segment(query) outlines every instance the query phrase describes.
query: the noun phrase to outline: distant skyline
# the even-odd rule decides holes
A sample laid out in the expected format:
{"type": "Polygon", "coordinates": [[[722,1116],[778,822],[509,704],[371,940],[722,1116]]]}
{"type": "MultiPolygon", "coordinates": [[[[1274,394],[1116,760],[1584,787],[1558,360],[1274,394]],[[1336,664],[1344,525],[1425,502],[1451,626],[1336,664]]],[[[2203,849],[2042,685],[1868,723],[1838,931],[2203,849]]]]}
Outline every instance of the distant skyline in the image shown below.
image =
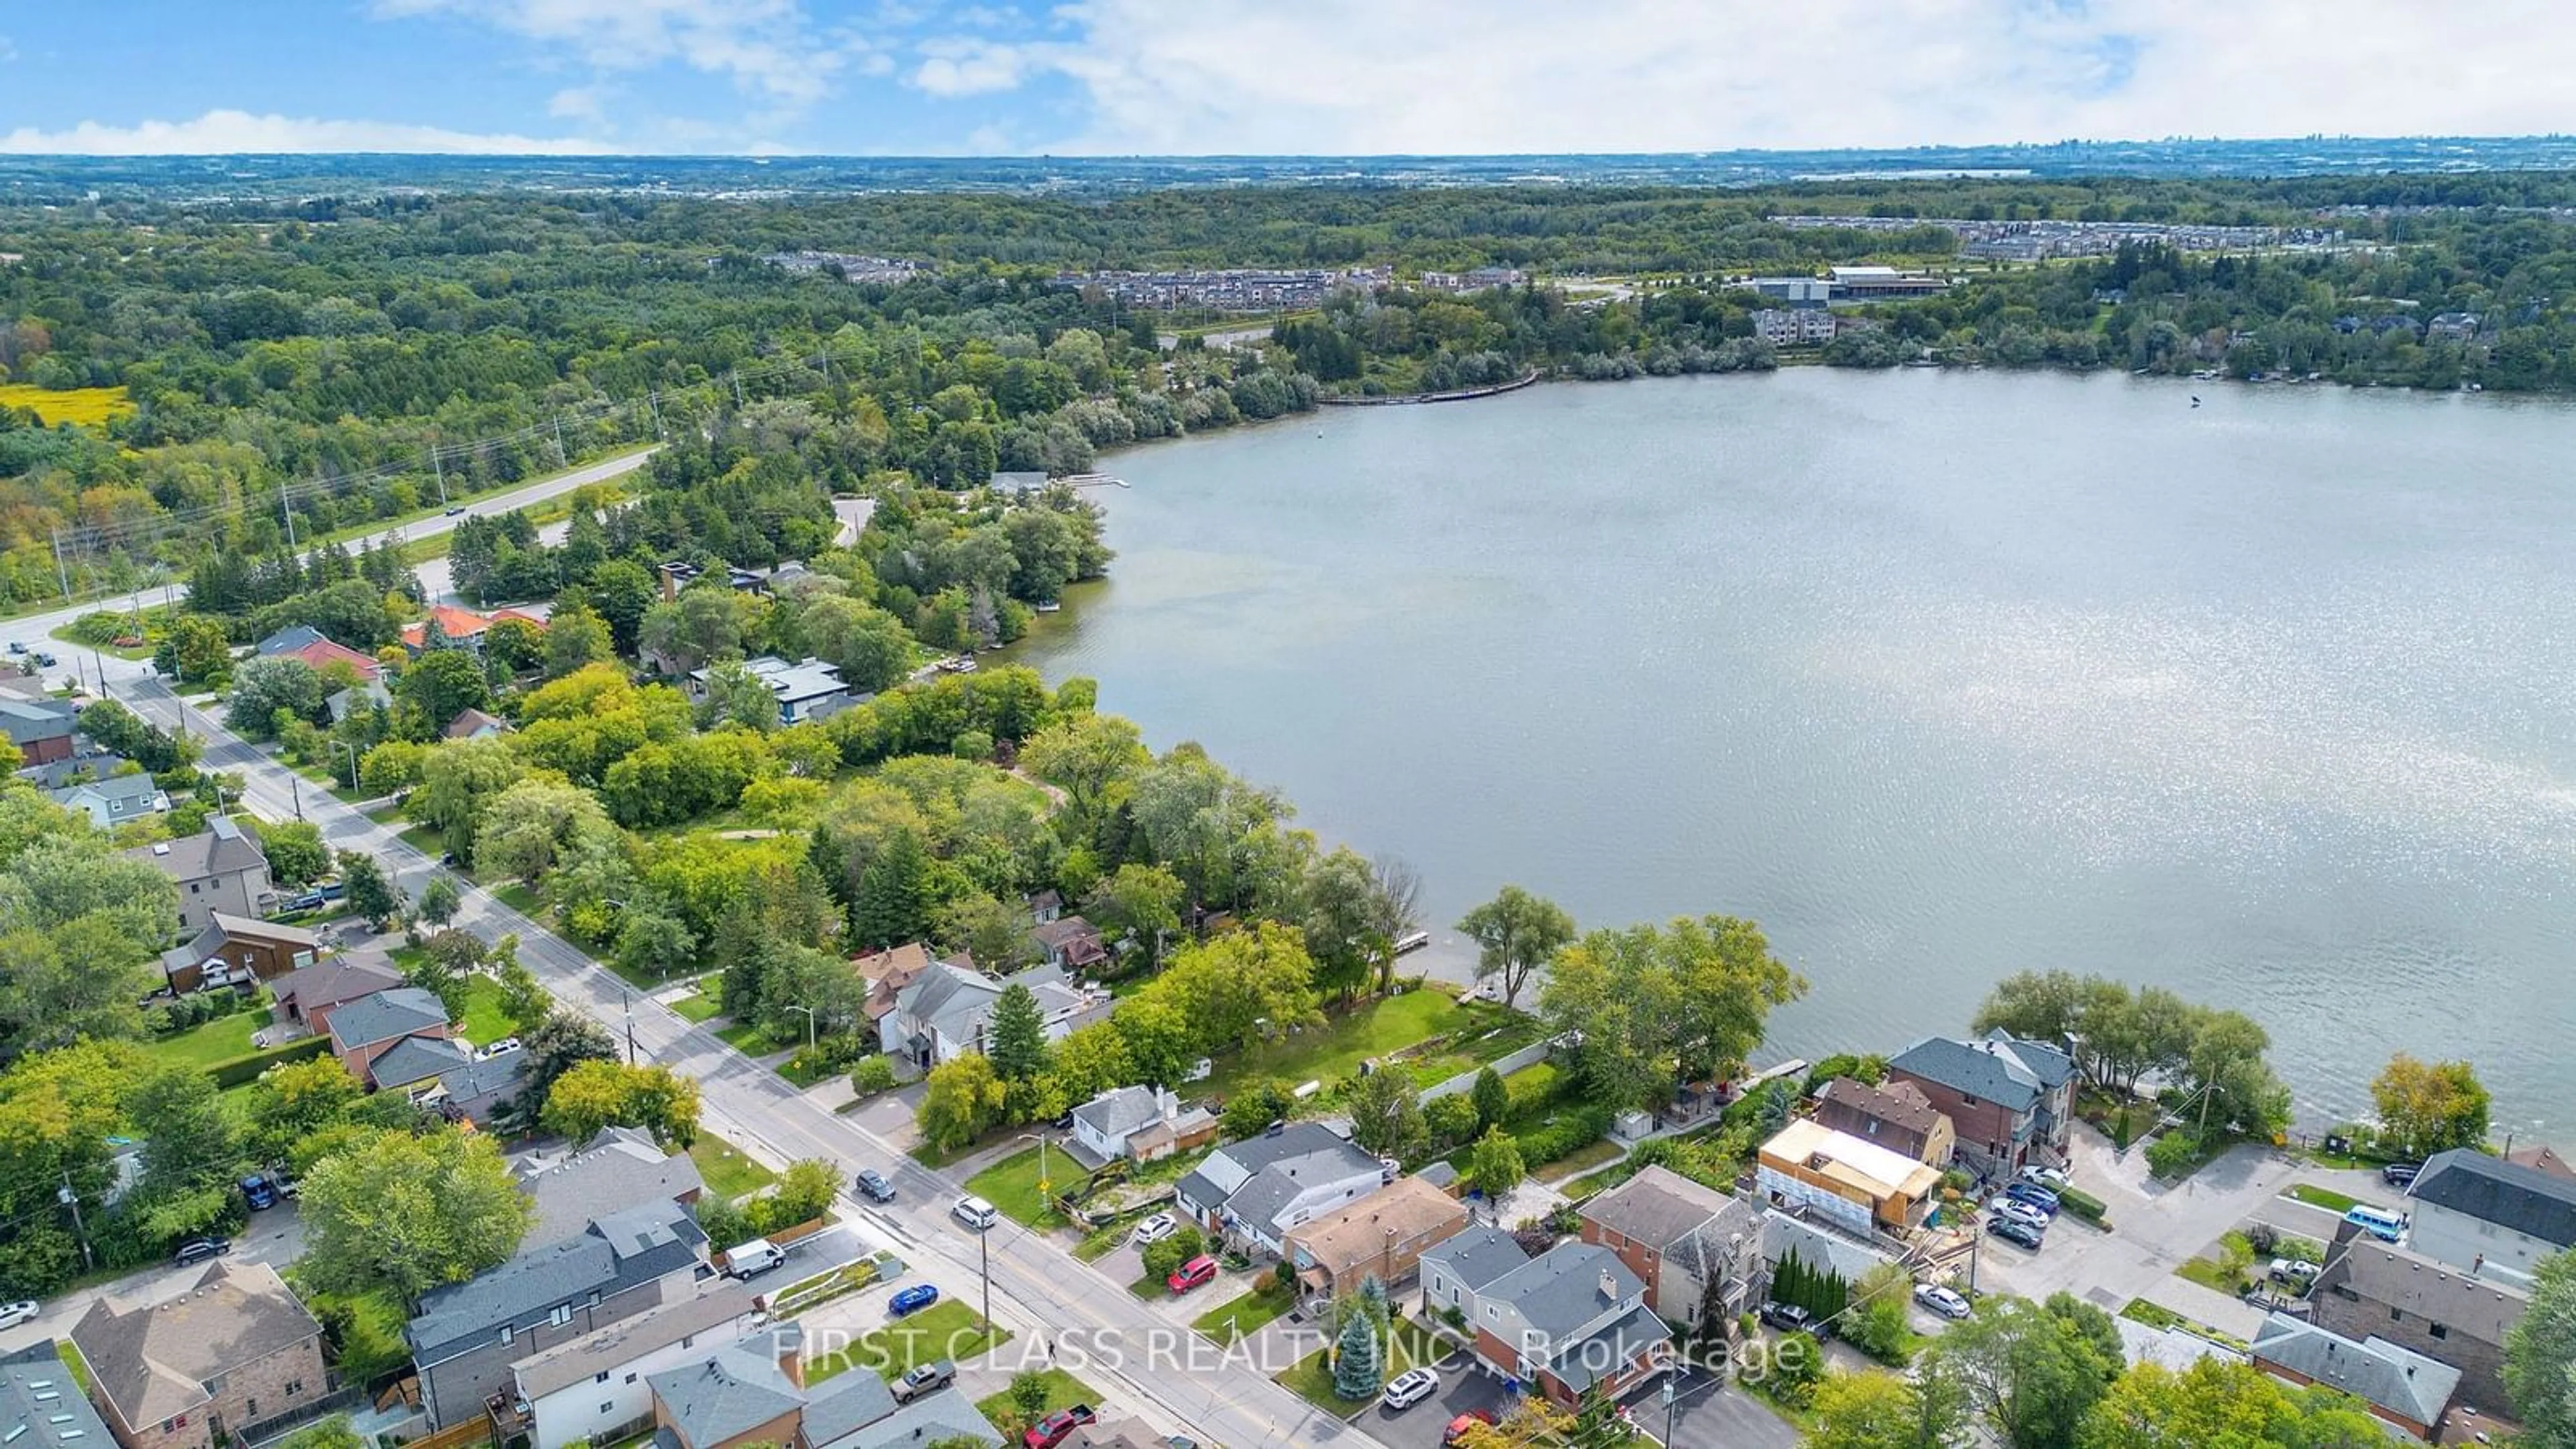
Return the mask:
{"type": "Polygon", "coordinates": [[[2576,130],[2562,76],[2576,69],[2576,22],[2556,0],[2234,0],[1817,0],[1793,9],[1745,0],[1302,0],[1082,0],[1050,5],[828,0],[240,0],[224,7],[168,0],[44,6],[0,0],[0,153],[148,154],[255,151],[911,155],[1488,154],[1976,144],[2174,136],[2523,135],[2576,130]]]}

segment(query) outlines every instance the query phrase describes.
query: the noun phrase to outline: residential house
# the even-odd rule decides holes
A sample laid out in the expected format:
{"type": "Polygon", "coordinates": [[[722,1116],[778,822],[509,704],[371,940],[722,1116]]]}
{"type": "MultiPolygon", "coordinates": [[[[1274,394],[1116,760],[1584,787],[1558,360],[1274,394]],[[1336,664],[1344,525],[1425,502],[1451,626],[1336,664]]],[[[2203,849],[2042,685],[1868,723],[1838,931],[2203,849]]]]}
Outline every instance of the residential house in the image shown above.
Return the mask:
{"type": "MultiPolygon", "coordinates": [[[[536,1449],[561,1449],[579,1439],[601,1444],[620,1442],[654,1422],[653,1394],[648,1377],[707,1356],[712,1345],[735,1345],[765,1320],[754,1289],[730,1280],[715,1280],[700,1293],[615,1321],[592,1333],[539,1351],[511,1365],[518,1400],[529,1405],[530,1432],[536,1449]]],[[[802,1339],[792,1325],[781,1325],[789,1346],[788,1368],[802,1339]]]]}
{"type": "Polygon", "coordinates": [[[1170,1449],[1171,1440],[1155,1431],[1140,1419],[1131,1416],[1077,1427],[1065,1441],[1065,1449],[1170,1449]]]}
{"type": "Polygon", "coordinates": [[[2374,1416],[2419,1440],[2432,1438],[2461,1382],[2458,1369],[2375,1336],[2357,1341],[2287,1314],[2270,1313],[2249,1346],[2254,1366],[2295,1387],[2319,1385],[2360,1398],[2374,1416]]]}
{"type": "Polygon", "coordinates": [[[1476,1295],[1469,1317],[1476,1359],[1487,1372],[1536,1390],[1567,1409],[1596,1387],[1615,1398],[1671,1363],[1671,1329],[1647,1306],[1645,1285],[1608,1247],[1565,1241],[1486,1284],[1476,1295]]]}
{"type": "Polygon", "coordinates": [[[519,1185],[535,1201],[535,1215],[521,1245],[523,1251],[582,1234],[593,1217],[667,1201],[688,1207],[701,1197],[705,1183],[693,1159],[685,1153],[665,1154],[647,1132],[631,1127],[611,1126],[570,1154],[557,1158],[531,1160],[520,1168],[519,1185]]]}
{"type": "Polygon", "coordinates": [[[446,644],[480,651],[484,637],[496,623],[511,619],[543,630],[547,620],[536,614],[512,608],[499,609],[488,615],[448,604],[433,604],[422,621],[404,626],[399,635],[406,647],[417,653],[429,646],[429,627],[433,620],[446,644]]]}
{"type": "Polygon", "coordinates": [[[1530,1260],[1511,1234],[1488,1224],[1474,1224],[1420,1254],[1419,1265],[1424,1304],[1430,1311],[1465,1322],[1472,1318],[1477,1294],[1485,1287],[1530,1260]]]}
{"type": "Polygon", "coordinates": [[[1748,1307],[1761,1210],[1752,1204],[1688,1179],[1662,1165],[1651,1165],[1617,1187],[1594,1196],[1578,1209],[1581,1241],[1610,1249],[1647,1287],[1649,1306],[1666,1321],[1688,1325],[1699,1324],[1713,1283],[1721,1314],[1730,1317],[1748,1307]]]}
{"type": "Polygon", "coordinates": [[[1901,1232],[1920,1225],[1935,1205],[1942,1172],[1908,1155],[1832,1130],[1811,1118],[1793,1120],[1758,1149],[1756,1177],[1759,1191],[1770,1205],[1806,1210],[1846,1230],[1864,1236],[1876,1231],[1901,1232]]]}
{"type": "MultiPolygon", "coordinates": [[[[967,1396],[952,1389],[917,1397],[881,1418],[862,1423],[833,1438],[811,1437],[804,1449],[918,1449],[945,1441],[967,1441],[982,1445],[1000,1445],[1001,1436],[967,1396]]],[[[817,1422],[820,1404],[808,1407],[808,1424],[817,1422]]],[[[834,1417],[846,1421],[847,1414],[834,1417]]]]}
{"type": "Polygon", "coordinates": [[[1768,1298],[1771,1280],[1780,1262],[1794,1256],[1805,1267],[1834,1275],[1853,1285],[1874,1268],[1897,1261],[1895,1257],[1868,1240],[1845,1233],[1825,1223],[1775,1208],[1766,1208],[1763,1213],[1759,1243],[1759,1280],[1754,1298],[1757,1303],[1768,1298]]]}
{"type": "Polygon", "coordinates": [[[314,962],[272,981],[273,1013],[280,1022],[299,1024],[317,1034],[325,1029],[329,1012],[342,1004],[404,985],[404,978],[387,956],[377,952],[336,954],[314,962]]]}
{"type": "MultiPolygon", "coordinates": [[[[920,978],[931,966],[934,959],[924,943],[912,942],[854,958],[850,964],[866,986],[865,1016],[870,1023],[877,1023],[895,1009],[900,993],[920,978]]],[[[971,969],[971,958],[959,960],[960,969],[971,969]]]]}
{"type": "Polygon", "coordinates": [[[1053,919],[1037,922],[1033,933],[1044,952],[1047,965],[1068,971],[1079,971],[1094,968],[1106,962],[1108,956],[1098,929],[1080,915],[1061,915],[1053,919]]]}
{"type": "Polygon", "coordinates": [[[411,1100],[426,1105],[441,1093],[444,1075],[464,1071],[476,1062],[471,1047],[450,1037],[431,1035],[403,1035],[369,1061],[361,1081],[374,1090],[401,1093],[411,1100]]]}
{"type": "Polygon", "coordinates": [[[1283,1258],[1295,1271],[1300,1290],[1311,1298],[1328,1301],[1374,1276],[1389,1289],[1415,1276],[1421,1254],[1463,1231],[1470,1224],[1466,1208],[1435,1186],[1402,1176],[1337,1211],[1309,1221],[1285,1234],[1283,1258]]]}
{"type": "Polygon", "coordinates": [[[1218,1126],[1216,1117],[1201,1106],[1183,1104],[1167,1089],[1131,1085],[1108,1090],[1073,1109],[1071,1134],[1063,1140],[1064,1150],[1086,1169],[1095,1171],[1112,1161],[1150,1162],[1212,1141],[1218,1126]]]}
{"type": "Polygon", "coordinates": [[[468,740],[489,738],[504,732],[509,728],[507,721],[477,708],[470,707],[459,712],[443,729],[443,738],[451,740],[468,740]]]}
{"type": "Polygon", "coordinates": [[[206,1268],[195,1285],[175,1298],[147,1306],[121,1308],[105,1297],[91,1304],[71,1333],[89,1373],[92,1397],[124,1449],[206,1449],[254,1437],[261,1426],[322,1399],[330,1392],[320,1325],[273,1269],[263,1263],[220,1261],[206,1268]]]}
{"type": "Polygon", "coordinates": [[[2426,340],[2435,341],[2466,342],[2476,340],[2484,324],[2483,314],[2467,311],[2450,311],[2434,315],[2426,325],[2426,340]]]}
{"type": "Polygon", "coordinates": [[[2457,1368],[2462,1375],[2461,1392],[2464,1401],[2490,1407],[2508,1402],[2502,1378],[2506,1338],[2530,1307],[2527,1289],[2434,1260],[2346,1224],[2340,1227],[2308,1300],[2318,1327],[2350,1337],[2379,1337],[2457,1368]]]}
{"type": "Polygon", "coordinates": [[[1006,470],[993,473],[987,485],[1014,498],[1024,498],[1044,492],[1049,482],[1048,474],[1042,470],[1006,470]]]}
{"type": "Polygon", "coordinates": [[[0,1356],[0,1440],[15,1449],[106,1449],[112,1433],[67,1369],[57,1340],[46,1338],[0,1356]]]}
{"type": "Polygon", "coordinates": [[[1375,1191],[1389,1180],[1390,1170],[1370,1153],[1318,1122],[1293,1122],[1273,1127],[1262,1135],[1218,1147],[1176,1186],[1175,1206],[1205,1228],[1280,1256],[1288,1232],[1375,1191]]]}
{"type": "Polygon", "coordinates": [[[488,1055],[476,1053],[469,1062],[444,1068],[428,1091],[415,1082],[411,1088],[415,1100],[437,1109],[450,1121],[465,1121],[488,1126],[525,1093],[530,1060],[527,1050],[515,1047],[488,1055]]]}
{"type": "Polygon", "coordinates": [[[2408,1190],[2409,1225],[2406,1245],[2420,1255],[2481,1276],[2526,1287],[2541,1260],[2576,1245],[2576,1181],[2465,1148],[2439,1153],[2428,1160],[2408,1190]]]}
{"type": "Polygon", "coordinates": [[[205,830],[187,837],[129,849],[123,855],[153,864],[178,885],[179,931],[188,937],[203,929],[217,912],[245,918],[257,916],[260,902],[272,891],[267,859],[257,840],[227,816],[210,816],[205,830]]]}
{"type": "Polygon", "coordinates": [[[1060,892],[1050,888],[1028,895],[1027,901],[1033,920],[1040,925],[1058,920],[1064,915],[1064,903],[1060,892]]]}
{"type": "Polygon", "coordinates": [[[404,985],[340,1004],[331,1010],[321,1028],[331,1041],[331,1051],[357,1080],[372,1087],[377,1084],[372,1064],[400,1043],[418,1037],[450,1039],[455,1032],[440,998],[424,989],[404,985]]]}
{"type": "Polygon", "coordinates": [[[512,1382],[513,1365],[545,1349],[587,1337],[607,1325],[691,1295],[707,1239],[687,1210],[666,1201],[600,1216],[580,1235],[530,1249],[465,1283],[435,1289],[423,1298],[405,1333],[419,1375],[423,1405],[434,1427],[445,1428],[481,1417],[508,1418],[516,1407],[502,1391],[512,1382]]]}
{"type": "MultiPolygon", "coordinates": [[[[742,662],[742,667],[766,685],[776,700],[782,725],[824,719],[872,696],[855,693],[846,686],[836,665],[811,657],[794,663],[778,657],[765,655],[742,662]]],[[[714,667],[693,670],[688,677],[687,692],[693,700],[704,700],[714,667]]]]}
{"type": "Polygon", "coordinates": [[[981,1052],[991,1010],[1009,983],[1023,984],[1036,996],[1048,1040],[1060,1040],[1076,1026],[1105,1015],[1108,1002],[1106,993],[1080,988],[1066,981],[1061,971],[1051,967],[1034,968],[1003,982],[953,962],[939,962],[896,994],[893,1008],[878,1019],[880,1048],[925,1070],[970,1051],[981,1052]]]}
{"type": "Polygon", "coordinates": [[[701,1349],[697,1361],[649,1375],[654,1438],[671,1449],[749,1449],[756,1445],[778,1445],[798,1449],[916,1449],[951,1439],[998,1446],[1001,1437],[960,1389],[941,1389],[898,1405],[884,1380],[870,1372],[845,1373],[812,1387],[801,1382],[795,1353],[802,1339],[794,1324],[760,1330],[736,1345],[711,1352],[701,1349]]]}
{"type": "Polygon", "coordinates": [[[77,709],[68,702],[49,698],[28,699],[0,695],[0,730],[18,748],[26,765],[43,765],[67,759],[76,753],[77,709]]]}
{"type": "Polygon", "coordinates": [[[277,631],[253,646],[256,658],[296,658],[318,672],[335,663],[348,666],[362,685],[378,684],[382,666],[373,656],[331,641],[317,630],[307,625],[294,625],[277,631]]]}
{"type": "Polygon", "coordinates": [[[1828,1128],[1899,1152],[1940,1169],[1948,1167],[1955,1149],[1955,1130],[1949,1117],[1934,1106],[1921,1087],[1911,1081],[1893,1080],[1878,1087],[1840,1076],[1826,1083],[1816,1094],[1813,1119],[1828,1128]]]}
{"type": "Polygon", "coordinates": [[[150,775],[115,753],[98,752],[72,755],[47,764],[31,766],[18,772],[57,804],[87,814],[95,826],[103,830],[168,808],[169,801],[150,775]]]}
{"type": "Polygon", "coordinates": [[[2576,1180],[2576,1165],[2571,1165],[2558,1155],[2552,1147],[2544,1144],[2512,1150],[2505,1154],[2506,1161],[2560,1178],[2576,1180]]]}
{"type": "Polygon", "coordinates": [[[275,980],[314,966],[319,952],[316,934],[307,928],[218,911],[189,942],[161,953],[166,980],[175,992],[190,992],[202,986],[237,985],[275,980]]]}
{"type": "Polygon", "coordinates": [[[1889,1062],[1889,1081],[1913,1084],[1955,1127],[1955,1163],[1987,1177],[2008,1176],[2027,1165],[2060,1166],[2066,1163],[2072,1118],[2073,1060],[2062,1048],[1998,1030],[1981,1039],[1931,1037],[1915,1043],[1889,1062]]]}
{"type": "Polygon", "coordinates": [[[1821,308],[1778,309],[1758,309],[1749,315],[1755,335],[1773,346],[1807,345],[1831,341],[1835,335],[1836,321],[1834,314],[1821,308]]]}
{"type": "Polygon", "coordinates": [[[336,691],[325,698],[325,706],[334,724],[344,722],[363,703],[380,711],[389,710],[392,705],[392,691],[379,679],[370,679],[359,684],[336,691]]]}

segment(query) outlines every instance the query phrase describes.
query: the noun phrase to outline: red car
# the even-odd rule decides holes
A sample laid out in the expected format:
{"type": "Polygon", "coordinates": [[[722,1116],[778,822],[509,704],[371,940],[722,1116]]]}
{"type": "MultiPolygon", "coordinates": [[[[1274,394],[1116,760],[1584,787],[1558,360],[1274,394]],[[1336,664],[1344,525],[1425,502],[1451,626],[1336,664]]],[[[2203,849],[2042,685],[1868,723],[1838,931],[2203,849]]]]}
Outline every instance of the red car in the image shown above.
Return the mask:
{"type": "Polygon", "coordinates": [[[1446,1427],[1442,1441],[1444,1449],[1454,1449],[1470,1430],[1480,1425],[1492,1425],[1496,1419],[1491,1412],[1481,1409],[1471,1409],[1454,1417],[1446,1427]]]}
{"type": "Polygon", "coordinates": [[[1024,1431],[1023,1442],[1025,1449],[1055,1449],[1075,1428],[1096,1423],[1096,1412],[1088,1404],[1078,1404],[1049,1415],[1024,1431]]]}
{"type": "Polygon", "coordinates": [[[1167,1287],[1176,1295],[1183,1294],[1212,1281],[1217,1276],[1218,1262],[1213,1256],[1202,1254],[1186,1262],[1167,1276],[1167,1287]]]}

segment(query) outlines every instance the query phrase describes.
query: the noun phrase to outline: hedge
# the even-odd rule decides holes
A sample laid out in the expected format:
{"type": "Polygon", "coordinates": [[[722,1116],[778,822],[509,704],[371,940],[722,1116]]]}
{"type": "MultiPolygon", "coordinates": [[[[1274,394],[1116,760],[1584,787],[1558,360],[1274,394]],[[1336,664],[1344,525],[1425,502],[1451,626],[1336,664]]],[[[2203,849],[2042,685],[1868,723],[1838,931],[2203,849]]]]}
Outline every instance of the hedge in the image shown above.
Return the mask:
{"type": "Polygon", "coordinates": [[[2105,1225],[2106,1205],[2091,1195],[2070,1186],[2053,1189],[2062,1209],[2097,1225],[2105,1225]]]}
{"type": "Polygon", "coordinates": [[[317,1034],[271,1050],[245,1055],[210,1065],[206,1070],[219,1090],[235,1087],[257,1079],[269,1067],[306,1059],[324,1054],[329,1048],[329,1037],[317,1034]]]}

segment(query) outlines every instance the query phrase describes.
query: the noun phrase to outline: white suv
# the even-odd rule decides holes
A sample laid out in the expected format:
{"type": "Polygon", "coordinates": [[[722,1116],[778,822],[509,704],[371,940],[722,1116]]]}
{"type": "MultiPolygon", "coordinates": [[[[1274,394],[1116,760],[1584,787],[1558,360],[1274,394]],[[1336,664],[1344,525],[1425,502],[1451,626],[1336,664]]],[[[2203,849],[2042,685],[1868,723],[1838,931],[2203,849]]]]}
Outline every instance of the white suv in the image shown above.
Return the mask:
{"type": "Polygon", "coordinates": [[[952,1207],[952,1216],[979,1233],[993,1228],[998,1222],[997,1209],[986,1200],[970,1194],[959,1197],[952,1207]]]}
{"type": "Polygon", "coordinates": [[[1428,1368],[1415,1368],[1398,1376],[1387,1384],[1382,1394],[1382,1402],[1387,1409],[1401,1411],[1428,1397],[1438,1389],[1439,1381],[1435,1372],[1428,1368]]]}

